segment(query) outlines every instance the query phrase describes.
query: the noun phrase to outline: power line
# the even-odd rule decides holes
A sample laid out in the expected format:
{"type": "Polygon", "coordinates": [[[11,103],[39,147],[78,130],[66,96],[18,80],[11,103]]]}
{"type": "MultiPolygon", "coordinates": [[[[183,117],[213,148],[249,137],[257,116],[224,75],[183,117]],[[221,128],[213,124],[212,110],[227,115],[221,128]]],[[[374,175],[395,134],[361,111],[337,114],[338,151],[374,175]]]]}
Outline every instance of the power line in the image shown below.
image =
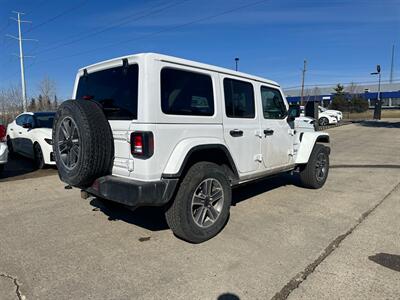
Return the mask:
{"type": "Polygon", "coordinates": [[[26,33],[30,32],[57,19],[85,5],[88,1],[89,0],[84,0],[80,2],[79,3],[79,4],[68,9],[46,20],[41,23],[37,24],[37,25],[32,27],[26,31],[26,33]]]}
{"type": "Polygon", "coordinates": [[[36,6],[25,14],[29,15],[32,14],[33,11],[37,10],[43,6],[43,4],[44,4],[48,1],[50,0],[43,0],[40,2],[36,5],[34,5],[36,6]]]}
{"type": "Polygon", "coordinates": [[[54,59],[43,60],[42,62],[54,61],[67,58],[78,56],[85,54],[112,47],[118,44],[123,44],[134,41],[148,38],[166,32],[201,22],[212,19],[240,10],[262,3],[269,1],[267,0],[261,0],[244,5],[215,14],[178,25],[171,27],[165,28],[161,30],[144,35],[140,37],[130,39],[126,39],[113,43],[100,47],[76,53],[71,55],[53,58],[54,59]]]}
{"type": "MultiPolygon", "coordinates": [[[[134,22],[143,19],[147,17],[158,13],[164,11],[173,7],[192,0],[185,0],[170,4],[166,6],[149,12],[134,19],[130,19],[134,16],[139,14],[136,12],[124,17],[117,22],[111,25],[84,35],[79,35],[79,37],[52,47],[40,51],[40,55],[47,52],[53,51],[61,47],[67,46],[97,35],[104,32],[108,31],[117,27],[125,24],[134,22]]],[[[158,6],[152,6],[151,10],[152,9],[158,6]]],[[[166,3],[170,3],[167,0],[166,3]]]]}
{"type": "Polygon", "coordinates": [[[7,22],[0,30],[0,34],[1,33],[7,29],[10,25],[10,21],[8,19],[7,22]]]}

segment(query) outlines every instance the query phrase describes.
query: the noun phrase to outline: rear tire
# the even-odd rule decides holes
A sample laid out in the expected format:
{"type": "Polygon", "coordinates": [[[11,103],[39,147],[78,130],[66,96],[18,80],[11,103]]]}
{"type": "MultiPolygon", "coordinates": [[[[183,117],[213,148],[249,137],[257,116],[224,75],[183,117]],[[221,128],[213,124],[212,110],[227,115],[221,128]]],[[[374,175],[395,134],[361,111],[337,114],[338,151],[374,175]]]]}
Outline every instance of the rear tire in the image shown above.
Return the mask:
{"type": "Polygon", "coordinates": [[[114,153],[114,145],[112,132],[109,124],[99,104],[93,101],[85,100],[67,100],[62,103],[58,109],[54,122],[52,135],[53,145],[53,151],[60,178],[69,185],[81,188],[85,188],[91,185],[95,179],[110,174],[113,163],[114,153]]]}
{"type": "Polygon", "coordinates": [[[328,148],[320,144],[315,144],[307,164],[301,168],[300,173],[300,178],[302,186],[312,189],[318,189],[322,187],[325,183],[327,179],[329,171],[329,152],[328,148]]]}
{"type": "Polygon", "coordinates": [[[35,143],[37,144],[34,144],[34,155],[35,165],[37,169],[43,169],[45,165],[43,154],[43,153],[39,144],[35,143]]]}
{"type": "Polygon", "coordinates": [[[166,212],[166,219],[169,226],[176,236],[193,243],[201,243],[217,235],[223,228],[228,220],[231,201],[231,189],[229,180],[226,174],[221,167],[216,164],[208,162],[200,162],[193,165],[188,171],[180,184],[176,197],[166,212]]]}
{"type": "Polygon", "coordinates": [[[0,173],[4,171],[4,165],[6,164],[0,164],[0,173]]]}

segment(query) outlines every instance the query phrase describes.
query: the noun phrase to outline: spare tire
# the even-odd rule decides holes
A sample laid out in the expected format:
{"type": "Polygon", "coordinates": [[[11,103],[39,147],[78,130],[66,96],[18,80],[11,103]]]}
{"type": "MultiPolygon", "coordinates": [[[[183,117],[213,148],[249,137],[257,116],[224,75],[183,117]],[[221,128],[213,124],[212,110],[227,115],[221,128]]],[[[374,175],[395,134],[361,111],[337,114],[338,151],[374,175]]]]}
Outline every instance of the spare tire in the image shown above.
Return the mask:
{"type": "Polygon", "coordinates": [[[96,102],[88,100],[67,100],[62,103],[58,109],[53,123],[52,137],[53,151],[60,179],[68,184],[76,187],[83,188],[90,186],[96,178],[110,174],[112,168],[114,156],[114,144],[112,131],[101,107],[101,105],[96,102]]]}

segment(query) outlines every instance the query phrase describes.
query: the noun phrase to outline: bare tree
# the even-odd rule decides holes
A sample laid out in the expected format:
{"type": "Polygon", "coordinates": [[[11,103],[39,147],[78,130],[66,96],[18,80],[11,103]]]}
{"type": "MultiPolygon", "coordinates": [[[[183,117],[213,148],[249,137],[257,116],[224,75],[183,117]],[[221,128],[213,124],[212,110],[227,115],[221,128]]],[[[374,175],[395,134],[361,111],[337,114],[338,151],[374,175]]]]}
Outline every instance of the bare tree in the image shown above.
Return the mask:
{"type": "Polygon", "coordinates": [[[352,95],[357,94],[358,94],[362,93],[362,89],[358,85],[353,82],[351,82],[350,85],[348,85],[345,89],[346,92],[352,95]]]}
{"type": "Polygon", "coordinates": [[[39,84],[38,87],[39,93],[42,99],[41,104],[40,106],[39,104],[38,110],[51,110],[53,109],[52,100],[56,95],[56,85],[54,81],[52,80],[47,76],[45,76],[39,84]]]}
{"type": "Polygon", "coordinates": [[[7,124],[12,121],[15,117],[23,111],[22,102],[22,95],[21,90],[17,86],[11,85],[10,87],[0,90],[0,119],[3,124],[7,124]]]}

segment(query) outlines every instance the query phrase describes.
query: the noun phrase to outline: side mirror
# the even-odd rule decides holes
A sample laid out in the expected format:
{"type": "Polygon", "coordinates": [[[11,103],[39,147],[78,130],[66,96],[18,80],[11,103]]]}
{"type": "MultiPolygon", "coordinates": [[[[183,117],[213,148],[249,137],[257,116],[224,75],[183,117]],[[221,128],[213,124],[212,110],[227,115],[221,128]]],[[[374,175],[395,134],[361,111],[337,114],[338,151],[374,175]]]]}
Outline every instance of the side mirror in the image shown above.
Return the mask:
{"type": "Polygon", "coordinates": [[[28,129],[32,129],[32,124],[30,123],[25,123],[21,126],[24,128],[28,129]]]}
{"type": "Polygon", "coordinates": [[[298,105],[290,105],[289,107],[287,120],[290,122],[295,120],[296,118],[300,116],[300,106],[298,105]]]}

